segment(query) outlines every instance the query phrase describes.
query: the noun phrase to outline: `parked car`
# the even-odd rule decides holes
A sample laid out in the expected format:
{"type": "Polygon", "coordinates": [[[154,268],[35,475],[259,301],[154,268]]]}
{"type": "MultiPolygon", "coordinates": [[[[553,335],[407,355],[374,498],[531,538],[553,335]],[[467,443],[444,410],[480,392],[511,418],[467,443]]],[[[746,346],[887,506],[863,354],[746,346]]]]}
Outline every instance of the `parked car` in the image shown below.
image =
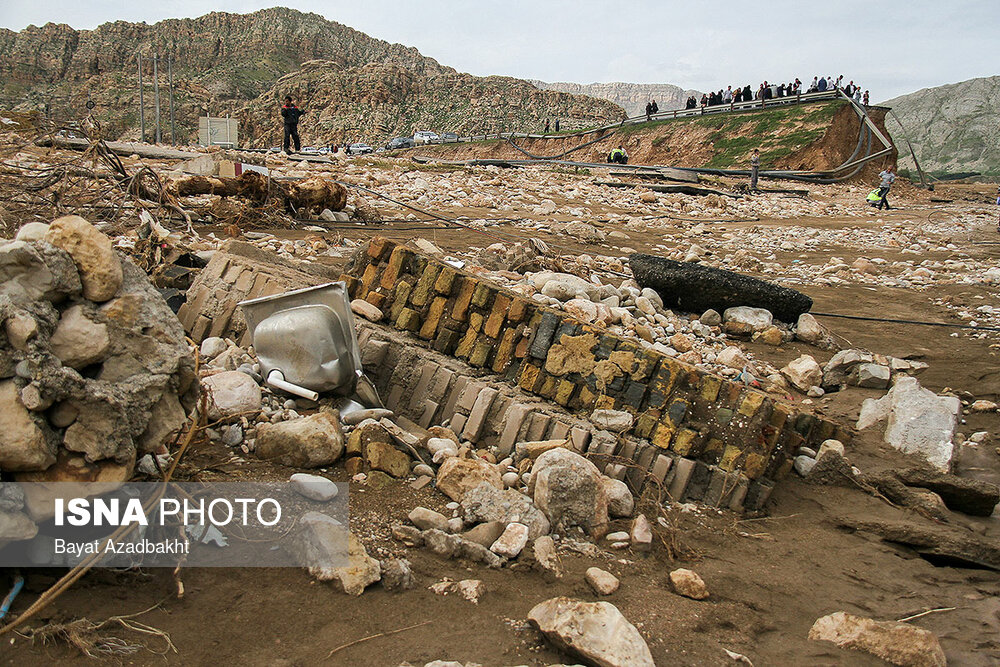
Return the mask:
{"type": "Polygon", "coordinates": [[[441,135],[441,140],[444,142],[453,142],[458,140],[458,134],[453,132],[443,132],[441,135]]]}
{"type": "Polygon", "coordinates": [[[424,145],[434,143],[440,143],[440,136],[434,132],[428,131],[418,131],[413,135],[413,140],[416,145],[424,145]]]}
{"type": "Polygon", "coordinates": [[[373,149],[370,145],[363,143],[354,143],[350,145],[349,150],[350,154],[355,155],[360,155],[374,153],[373,149]]]}
{"type": "Polygon", "coordinates": [[[396,137],[390,141],[387,147],[390,150],[414,147],[415,144],[413,139],[409,137],[396,137]]]}

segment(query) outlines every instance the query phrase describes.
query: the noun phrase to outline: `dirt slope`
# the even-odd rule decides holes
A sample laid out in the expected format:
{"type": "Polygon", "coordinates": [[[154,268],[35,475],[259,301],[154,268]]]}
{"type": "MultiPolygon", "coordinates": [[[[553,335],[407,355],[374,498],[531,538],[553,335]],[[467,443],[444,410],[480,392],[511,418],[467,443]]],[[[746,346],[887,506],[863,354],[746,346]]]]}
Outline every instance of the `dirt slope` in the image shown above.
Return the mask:
{"type": "MultiPolygon", "coordinates": [[[[631,164],[655,164],[687,167],[748,168],[752,149],[761,148],[761,168],[820,170],[833,168],[845,162],[856,149],[861,121],[846,102],[835,101],[757,111],[662,121],[620,128],[595,143],[573,150],[596,137],[591,135],[516,141],[517,145],[535,156],[554,157],[569,151],[564,159],[588,162],[604,162],[609,152],[621,144],[628,152],[631,164]]],[[[416,154],[451,159],[489,158],[502,159],[522,159],[529,157],[504,140],[468,144],[428,146],[417,149],[416,154]]],[[[884,126],[885,109],[874,108],[869,111],[873,121],[888,136],[884,126]]],[[[878,169],[896,161],[894,152],[890,160],[879,161],[878,169]]],[[[879,146],[873,141],[873,151],[879,146]]]]}

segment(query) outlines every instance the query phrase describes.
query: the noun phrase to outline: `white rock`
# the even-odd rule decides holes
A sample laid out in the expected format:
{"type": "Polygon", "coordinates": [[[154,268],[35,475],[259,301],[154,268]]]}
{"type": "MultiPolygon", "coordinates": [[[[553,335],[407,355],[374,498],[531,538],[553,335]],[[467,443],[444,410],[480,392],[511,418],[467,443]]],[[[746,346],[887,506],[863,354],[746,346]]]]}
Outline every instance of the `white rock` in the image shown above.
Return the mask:
{"type": "Polygon", "coordinates": [[[52,352],[64,365],[79,369],[104,360],[111,345],[107,325],[95,322],[87,317],[81,305],[73,305],[63,313],[50,341],[52,352]]]}
{"type": "Polygon", "coordinates": [[[864,651],[880,658],[891,664],[906,667],[944,667],[947,663],[945,654],[936,636],[929,631],[911,624],[892,621],[878,621],[841,612],[837,612],[818,619],[809,631],[808,639],[816,641],[829,641],[842,648],[864,651]]]}
{"type": "Polygon", "coordinates": [[[504,531],[496,541],[491,545],[490,550],[500,556],[508,558],[513,558],[517,557],[527,544],[529,534],[529,530],[527,526],[520,523],[514,522],[507,525],[504,531]]]}
{"type": "Polygon", "coordinates": [[[589,420],[601,429],[616,433],[621,433],[629,430],[632,426],[635,418],[628,412],[610,409],[598,409],[593,411],[589,420]]]}
{"type": "Polygon", "coordinates": [[[822,458],[824,454],[831,451],[836,453],[842,457],[845,456],[845,449],[843,443],[835,439],[826,439],[821,445],[817,453],[816,459],[817,461],[822,458]]]}
{"type": "Polygon", "coordinates": [[[614,517],[630,517],[634,509],[634,498],[626,483],[622,481],[608,477],[603,477],[603,481],[608,500],[608,510],[610,515],[614,517]]]}
{"type": "Polygon", "coordinates": [[[823,377],[823,370],[811,355],[801,355],[780,370],[783,375],[788,379],[790,383],[801,391],[806,392],[812,387],[820,384],[823,377]]]}
{"type": "Polygon", "coordinates": [[[86,220],[78,216],[71,215],[59,218],[51,223],[45,235],[45,241],[68,252],[76,264],[83,287],[83,294],[88,300],[99,303],[111,299],[118,291],[122,284],[123,276],[121,264],[114,250],[110,239],[86,220]]]}
{"type": "Polygon", "coordinates": [[[46,442],[43,432],[31,417],[30,413],[21,403],[18,388],[13,380],[0,381],[0,432],[3,436],[0,440],[0,468],[10,471],[27,470],[43,470],[56,462],[55,453],[46,442]]]}
{"type": "Polygon", "coordinates": [[[678,594],[692,599],[701,600],[709,597],[709,592],[703,580],[696,572],[685,568],[681,568],[671,572],[669,576],[672,585],[678,594]]]}
{"type": "Polygon", "coordinates": [[[639,632],[621,613],[614,605],[606,602],[588,603],[564,597],[557,597],[543,602],[532,608],[528,615],[528,620],[558,647],[584,659],[587,663],[602,667],[655,667],[649,648],[639,632]]]}
{"type": "Polygon", "coordinates": [[[594,323],[598,318],[598,305],[589,300],[573,298],[566,302],[563,307],[568,314],[586,323],[594,323]]]}
{"type": "Polygon", "coordinates": [[[438,512],[424,507],[415,507],[408,515],[408,520],[421,530],[436,529],[445,532],[450,532],[448,524],[449,518],[438,512]]]}
{"type": "Polygon", "coordinates": [[[747,365],[748,361],[744,353],[739,347],[735,346],[728,346],[717,355],[716,359],[716,363],[735,369],[741,370],[747,365]]]}
{"type": "Polygon", "coordinates": [[[19,229],[15,237],[16,241],[33,242],[43,240],[46,233],[50,225],[40,222],[28,222],[19,229]]]}
{"type": "Polygon", "coordinates": [[[294,473],[289,479],[298,493],[307,498],[321,502],[327,502],[337,496],[339,491],[335,482],[324,477],[319,476],[306,473],[294,473]]]}
{"type": "Polygon", "coordinates": [[[747,325],[751,328],[753,332],[762,331],[772,325],[773,319],[771,312],[765,309],[746,306],[739,306],[726,309],[723,314],[723,320],[726,322],[734,322],[747,325]]]}
{"type": "Polygon", "coordinates": [[[866,399],[862,405],[861,411],[856,425],[858,429],[864,429],[882,421],[887,422],[883,440],[903,453],[912,453],[921,456],[939,469],[948,470],[953,452],[952,441],[961,407],[958,397],[939,396],[921,386],[915,377],[900,376],[886,395],[879,399],[866,399]]]}
{"type": "Polygon", "coordinates": [[[200,346],[200,353],[203,359],[208,360],[213,359],[228,349],[228,345],[224,339],[219,337],[208,337],[203,340],[200,346]]]}
{"type": "Polygon", "coordinates": [[[814,316],[808,313],[804,313],[799,316],[795,329],[795,336],[797,339],[807,343],[814,344],[821,342],[825,337],[825,333],[814,316]]]}
{"type": "Polygon", "coordinates": [[[362,299],[353,299],[350,304],[352,312],[370,321],[376,322],[381,320],[383,316],[383,312],[378,308],[370,303],[362,299]]]}
{"type": "Polygon", "coordinates": [[[585,573],[585,579],[594,591],[600,595],[610,595],[617,591],[620,585],[619,579],[609,572],[596,567],[589,567],[585,573]]]}
{"type": "Polygon", "coordinates": [[[245,413],[255,413],[260,411],[262,398],[261,389],[250,376],[239,371],[226,371],[201,379],[202,390],[208,392],[209,398],[209,418],[213,420],[232,417],[245,413]]]}

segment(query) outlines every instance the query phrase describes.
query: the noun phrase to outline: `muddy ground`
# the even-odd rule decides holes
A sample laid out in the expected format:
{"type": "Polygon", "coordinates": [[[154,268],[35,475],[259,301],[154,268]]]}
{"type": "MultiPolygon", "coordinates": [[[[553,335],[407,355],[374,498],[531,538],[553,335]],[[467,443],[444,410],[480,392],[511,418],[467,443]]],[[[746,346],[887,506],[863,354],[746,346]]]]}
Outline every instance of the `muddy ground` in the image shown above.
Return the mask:
{"type": "MultiPolygon", "coordinates": [[[[665,512],[677,529],[656,528],[661,538],[649,555],[606,549],[596,555],[562,553],[566,575],[558,581],[523,566],[494,571],[407,548],[389,538],[389,524],[402,521],[416,504],[443,510],[445,497],[431,489],[413,490],[403,482],[378,489],[351,483],[352,528],[364,539],[372,556],[403,555],[412,561],[418,587],[402,594],[389,594],[376,585],[356,599],[336,592],[299,569],[191,569],[182,571],[183,599],[169,570],[93,571],[28,626],[86,618],[95,621],[151,609],[137,619],[168,634],[177,651],[166,651],[161,639],[109,628],[104,635],[124,637],[148,647],[130,655],[106,657],[112,664],[397,665],[405,660],[418,666],[435,659],[495,665],[545,665],[571,661],[525,624],[529,608],[556,594],[598,600],[582,578],[586,567],[601,566],[621,578],[621,589],[609,598],[644,635],[658,665],[732,665],[723,648],[747,655],[755,665],[878,665],[877,658],[805,639],[811,624],[820,616],[840,610],[881,619],[898,619],[938,609],[911,622],[938,635],[951,665],[993,665],[1000,662],[1000,572],[934,565],[907,549],[848,527],[854,521],[899,521],[934,527],[927,518],[892,506],[856,487],[815,486],[793,476],[779,483],[762,517],[741,517],[727,511],[674,507],[665,512]],[[710,599],[695,602],[670,591],[667,575],[675,567],[690,567],[703,577],[712,593],[710,599]],[[476,605],[456,596],[438,597],[426,587],[446,577],[482,579],[487,591],[476,605]],[[418,627],[327,654],[348,642],[426,622],[418,627]],[[667,541],[679,552],[671,559],[667,541]]],[[[896,356],[914,356],[930,364],[919,380],[934,391],[949,389],[996,401],[1000,391],[996,336],[978,339],[965,330],[824,318],[822,323],[852,345],[896,356]]],[[[981,285],[944,284],[920,290],[855,285],[800,287],[815,300],[815,311],[956,323],[955,312],[934,302],[941,299],[997,304],[996,292],[981,285]]],[[[207,445],[196,448],[180,469],[180,479],[285,479],[291,471],[258,463],[233,463],[228,449],[207,445]]],[[[419,221],[376,226],[338,224],[335,232],[359,241],[380,233],[398,239],[424,236],[448,251],[488,244],[481,235],[463,230],[430,229],[419,221]]],[[[65,642],[42,643],[17,634],[2,638],[0,661],[4,664],[93,664],[65,642]]],[[[904,459],[883,444],[871,429],[854,437],[846,453],[865,472],[902,465],[904,459]]],[[[816,409],[846,422],[855,419],[862,400],[883,392],[856,388],[816,400],[816,409]]],[[[965,253],[997,262],[1000,241],[993,224],[983,224],[955,241],[965,253]]],[[[996,482],[1000,479],[1000,457],[993,444],[959,461],[960,472],[996,482]]],[[[898,202],[904,209],[877,216],[886,222],[924,218],[939,207],[924,193],[911,192],[898,202]]],[[[747,348],[780,366],[804,351],[824,362],[831,354],[795,342],[775,348],[749,342],[747,348]]],[[[845,228],[879,224],[871,218],[759,220],[752,225],[845,228]]],[[[23,609],[62,572],[31,572],[13,611],[23,609]]],[[[997,517],[981,519],[952,514],[951,521],[989,539],[1000,539],[997,517]]],[[[1000,415],[969,415],[961,431],[986,430],[1000,438],[1000,415]]],[[[639,250],[670,241],[670,234],[625,230],[631,246],[639,250]]],[[[991,186],[938,187],[937,197],[986,198],[991,186]]],[[[539,237],[582,252],[622,253],[538,232],[539,237]]],[[[866,253],[854,247],[828,247],[821,252],[851,260],[866,253]]],[[[440,213],[478,217],[486,211],[458,208],[440,213]]],[[[789,252],[780,261],[823,261],[789,252]]],[[[752,223],[724,223],[708,231],[733,230],[752,223]]],[[[346,472],[338,466],[328,476],[346,482],[346,472]]],[[[595,219],[619,210],[592,209],[595,219]]],[[[496,229],[523,234],[515,225],[500,225],[496,229]]],[[[287,230],[281,235],[300,238],[306,233],[287,230]]]]}

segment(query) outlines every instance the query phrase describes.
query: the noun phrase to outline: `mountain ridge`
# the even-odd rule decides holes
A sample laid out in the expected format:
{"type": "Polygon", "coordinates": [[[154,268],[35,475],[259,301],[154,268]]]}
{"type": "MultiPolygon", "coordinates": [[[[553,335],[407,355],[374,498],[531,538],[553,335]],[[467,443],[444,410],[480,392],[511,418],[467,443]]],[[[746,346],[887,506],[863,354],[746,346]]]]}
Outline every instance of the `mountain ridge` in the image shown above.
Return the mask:
{"type": "MultiPolygon", "coordinates": [[[[927,88],[882,102],[882,106],[889,106],[902,123],[922,169],[932,174],[979,172],[988,176],[1000,176],[1000,129],[996,120],[1000,115],[1000,76],[974,78],[960,82],[927,88]]],[[[913,161],[907,150],[900,152],[900,168],[913,169],[913,161]]]]}
{"type": "MultiPolygon", "coordinates": [[[[472,94],[494,100],[483,129],[492,132],[502,129],[541,129],[546,119],[561,116],[566,129],[600,121],[609,122],[622,118],[623,110],[608,102],[580,96],[559,97],[532,87],[520,91],[516,105],[507,105],[501,87],[504,80],[464,74],[420,53],[416,48],[381,40],[316,14],[278,7],[245,14],[213,12],[197,18],[169,19],[152,24],[119,21],[100,25],[95,30],[77,30],[65,24],[50,23],[18,31],[0,30],[0,105],[20,111],[38,110],[59,121],[84,118],[88,101],[95,104],[93,115],[100,121],[106,138],[136,139],[139,133],[137,53],[143,55],[147,140],[153,116],[152,53],[160,55],[161,118],[168,115],[166,58],[172,59],[176,126],[180,143],[194,138],[199,115],[243,115],[247,106],[267,113],[240,135],[263,136],[256,126],[267,123],[278,125],[276,103],[289,91],[307,101],[331,97],[311,87],[336,82],[339,90],[348,88],[342,78],[374,65],[383,75],[363,77],[359,85],[378,85],[378,90],[360,90],[358,98],[370,102],[368,107],[345,109],[346,116],[356,119],[347,136],[324,135],[323,140],[362,140],[380,142],[395,133],[408,134],[419,127],[404,127],[408,119],[419,119],[432,129],[453,131],[454,115],[439,119],[415,109],[406,109],[397,123],[381,124],[370,121],[366,112],[389,98],[440,110],[458,106],[472,94]],[[302,76],[302,63],[322,63],[330,77],[302,76]],[[409,95],[416,82],[419,89],[439,99],[409,95]],[[392,90],[395,84],[408,85],[411,89],[392,90]],[[449,78],[454,87],[438,85],[449,78]]],[[[168,136],[169,126],[164,120],[163,136],[168,136]]]]}
{"type": "Polygon", "coordinates": [[[643,84],[624,82],[611,82],[583,84],[568,82],[546,82],[538,80],[527,80],[542,90],[553,90],[573,94],[580,94],[610,101],[623,108],[630,117],[644,113],[646,103],[656,99],[658,107],[661,111],[683,108],[688,97],[692,95],[700,98],[702,92],[694,90],[686,90],[676,85],[663,83],[653,84],[643,84]]]}

